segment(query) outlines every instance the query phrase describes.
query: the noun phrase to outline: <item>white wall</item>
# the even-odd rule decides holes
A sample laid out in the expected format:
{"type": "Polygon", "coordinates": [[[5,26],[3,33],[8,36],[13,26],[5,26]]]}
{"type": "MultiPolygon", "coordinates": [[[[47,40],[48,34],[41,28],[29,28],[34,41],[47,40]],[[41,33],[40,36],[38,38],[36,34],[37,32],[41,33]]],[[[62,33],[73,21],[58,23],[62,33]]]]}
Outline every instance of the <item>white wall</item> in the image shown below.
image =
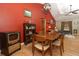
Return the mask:
{"type": "Polygon", "coordinates": [[[61,30],[61,22],[64,21],[72,21],[72,32],[73,30],[73,29],[77,29],[79,35],[79,14],[75,15],[74,13],[74,15],[70,15],[64,16],[66,15],[61,15],[59,16],[57,22],[56,20],[56,25],[58,30],[61,30]]]}
{"type": "MultiPolygon", "coordinates": [[[[56,25],[59,31],[60,29],[61,31],[61,22],[64,21],[72,21],[72,30],[75,29],[77,29],[78,30],[78,34],[79,34],[79,14],[66,15],[61,13],[59,9],[59,7],[57,3],[50,3],[51,7],[50,13],[51,11],[52,17],[53,15],[56,21],[56,25]]],[[[63,12],[65,11],[60,10],[63,12]]],[[[65,7],[62,8],[65,9],[65,7]]],[[[69,11],[68,10],[68,12],[69,12],[69,11]]]]}
{"type": "Polygon", "coordinates": [[[56,20],[57,20],[57,17],[61,15],[60,14],[58,7],[56,3],[50,3],[51,7],[50,13],[51,11],[52,17],[53,15],[56,20]]]}

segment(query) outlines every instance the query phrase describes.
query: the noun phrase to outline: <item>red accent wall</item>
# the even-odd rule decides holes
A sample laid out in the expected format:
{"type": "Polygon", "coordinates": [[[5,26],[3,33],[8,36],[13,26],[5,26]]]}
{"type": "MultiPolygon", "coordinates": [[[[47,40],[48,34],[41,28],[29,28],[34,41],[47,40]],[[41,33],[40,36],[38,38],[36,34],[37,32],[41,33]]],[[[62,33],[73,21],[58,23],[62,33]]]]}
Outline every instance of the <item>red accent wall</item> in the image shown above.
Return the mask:
{"type": "Polygon", "coordinates": [[[49,11],[46,15],[43,11],[43,5],[38,3],[23,3],[25,4],[19,3],[3,3],[1,4],[0,2],[0,32],[9,32],[14,31],[12,32],[17,31],[21,33],[21,42],[23,42],[23,23],[27,22],[30,18],[31,19],[33,24],[34,22],[36,25],[36,30],[38,33],[41,29],[41,21],[42,19],[40,18],[46,18],[47,21],[51,19],[54,19],[52,15],[51,15],[49,11]],[[30,10],[32,13],[32,18],[25,17],[24,15],[24,11],[25,9],[30,10]]]}

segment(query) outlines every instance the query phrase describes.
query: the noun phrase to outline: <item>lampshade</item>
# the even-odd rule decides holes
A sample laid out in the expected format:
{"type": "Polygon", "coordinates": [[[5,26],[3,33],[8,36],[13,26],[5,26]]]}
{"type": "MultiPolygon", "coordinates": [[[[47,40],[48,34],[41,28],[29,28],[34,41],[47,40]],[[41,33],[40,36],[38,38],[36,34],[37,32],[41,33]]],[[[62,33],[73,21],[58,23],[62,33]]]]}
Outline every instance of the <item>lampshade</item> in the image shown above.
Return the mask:
{"type": "Polygon", "coordinates": [[[50,29],[51,27],[49,24],[48,28],[50,29]]]}

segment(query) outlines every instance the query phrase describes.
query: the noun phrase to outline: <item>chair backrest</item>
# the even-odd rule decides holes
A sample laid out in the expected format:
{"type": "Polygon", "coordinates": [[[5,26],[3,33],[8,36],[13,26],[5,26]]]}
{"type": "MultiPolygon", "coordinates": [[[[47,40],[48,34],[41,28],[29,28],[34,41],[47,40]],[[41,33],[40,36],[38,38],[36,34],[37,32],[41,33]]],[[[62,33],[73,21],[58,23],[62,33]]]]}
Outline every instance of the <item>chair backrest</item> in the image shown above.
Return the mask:
{"type": "Polygon", "coordinates": [[[45,36],[39,35],[37,34],[33,36],[33,41],[32,42],[34,47],[35,42],[41,43],[43,45],[47,45],[48,41],[47,41],[45,36]]]}
{"type": "Polygon", "coordinates": [[[45,36],[39,35],[35,35],[34,37],[36,38],[33,38],[37,41],[44,42],[42,41],[46,41],[46,40],[45,36]]]}
{"type": "Polygon", "coordinates": [[[32,44],[32,50],[33,52],[35,48],[41,51],[42,53],[43,56],[44,54],[44,52],[47,51],[48,47],[49,48],[48,44],[45,44],[46,40],[47,41],[45,36],[37,34],[34,35],[32,41],[33,39],[32,44]]]}
{"type": "Polygon", "coordinates": [[[60,40],[60,44],[63,44],[64,42],[64,35],[60,35],[59,40],[60,40]]]}

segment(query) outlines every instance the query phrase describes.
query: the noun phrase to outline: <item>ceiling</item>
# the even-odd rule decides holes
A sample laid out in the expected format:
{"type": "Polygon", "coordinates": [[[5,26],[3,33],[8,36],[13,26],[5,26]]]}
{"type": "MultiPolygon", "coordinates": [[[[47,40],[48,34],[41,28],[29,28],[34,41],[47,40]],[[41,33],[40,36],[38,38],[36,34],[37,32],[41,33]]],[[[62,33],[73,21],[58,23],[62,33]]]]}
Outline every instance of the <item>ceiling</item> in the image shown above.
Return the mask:
{"type": "Polygon", "coordinates": [[[79,0],[74,1],[76,0],[52,0],[54,1],[52,2],[57,4],[57,7],[61,15],[62,14],[70,11],[70,4],[71,6],[72,4],[72,8],[71,9],[74,10],[79,9],[79,0]]]}

